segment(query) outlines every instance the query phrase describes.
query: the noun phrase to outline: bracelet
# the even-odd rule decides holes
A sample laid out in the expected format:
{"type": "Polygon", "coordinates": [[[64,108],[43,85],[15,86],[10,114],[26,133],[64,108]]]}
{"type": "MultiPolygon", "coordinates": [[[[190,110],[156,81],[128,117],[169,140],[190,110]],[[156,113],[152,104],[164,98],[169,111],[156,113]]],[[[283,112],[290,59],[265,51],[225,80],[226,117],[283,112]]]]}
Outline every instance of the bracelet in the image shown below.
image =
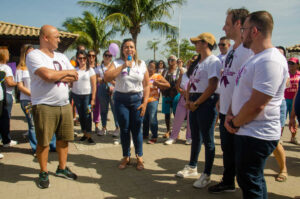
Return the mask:
{"type": "Polygon", "coordinates": [[[229,121],[229,125],[234,129],[237,129],[237,131],[240,127],[235,126],[233,122],[233,119],[229,121]]]}

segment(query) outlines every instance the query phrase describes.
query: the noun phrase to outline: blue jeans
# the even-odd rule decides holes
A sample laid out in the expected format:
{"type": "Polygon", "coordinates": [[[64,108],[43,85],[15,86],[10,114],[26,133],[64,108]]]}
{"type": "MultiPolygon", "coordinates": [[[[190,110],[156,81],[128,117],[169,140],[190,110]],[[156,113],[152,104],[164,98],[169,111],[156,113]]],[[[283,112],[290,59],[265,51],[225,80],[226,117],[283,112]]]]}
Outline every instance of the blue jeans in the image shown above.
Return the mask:
{"type": "Polygon", "coordinates": [[[9,118],[11,118],[11,114],[13,103],[13,96],[10,94],[6,93],[6,106],[9,114],[9,118]]]}
{"type": "Polygon", "coordinates": [[[136,109],[141,105],[142,101],[142,93],[125,93],[115,92],[114,97],[116,115],[119,122],[120,128],[120,135],[123,153],[123,157],[130,157],[130,131],[132,134],[133,141],[134,143],[136,156],[137,155],[141,157],[143,154],[143,138],[141,129],[142,127],[143,117],[140,116],[141,111],[136,109]]]}
{"type": "Polygon", "coordinates": [[[103,84],[100,84],[98,91],[97,89],[97,94],[99,99],[100,105],[100,110],[102,126],[105,127],[106,127],[107,123],[107,119],[109,108],[109,104],[110,104],[114,119],[116,128],[120,127],[119,126],[117,118],[115,113],[115,109],[113,101],[111,96],[108,90],[108,89],[107,85],[102,83],[103,84]]]}
{"type": "Polygon", "coordinates": [[[248,199],[268,199],[267,193],[267,189],[266,184],[264,177],[264,169],[266,160],[270,154],[274,151],[279,141],[268,141],[259,139],[252,137],[235,135],[235,155],[236,169],[237,181],[243,193],[243,198],[248,199]]]}
{"type": "Polygon", "coordinates": [[[7,144],[10,143],[11,139],[10,134],[10,119],[8,110],[6,105],[3,104],[5,104],[4,100],[2,101],[0,101],[2,109],[0,116],[0,134],[2,138],[2,142],[3,144],[7,144]]]}
{"type": "Polygon", "coordinates": [[[74,101],[75,105],[79,115],[79,119],[81,128],[81,131],[84,132],[91,133],[92,122],[91,115],[91,111],[88,110],[88,106],[90,105],[91,99],[91,94],[85,95],[79,95],[72,93],[72,97],[74,101]]]}
{"type": "MultiPolygon", "coordinates": [[[[189,116],[191,132],[192,142],[191,149],[191,153],[189,165],[193,167],[197,167],[198,158],[200,151],[202,142],[204,142],[205,148],[205,164],[204,173],[210,176],[215,156],[214,132],[214,128],[216,120],[217,114],[216,107],[215,105],[219,98],[218,94],[214,94],[201,104],[199,106],[194,112],[190,111],[190,116],[189,116]]],[[[197,100],[201,95],[200,93],[190,95],[190,101],[192,102],[197,100]]]]}
{"type": "Polygon", "coordinates": [[[220,123],[219,128],[220,128],[221,148],[223,152],[223,164],[224,168],[223,175],[223,182],[227,185],[234,185],[235,175],[235,155],[234,142],[235,134],[232,134],[228,132],[224,125],[226,115],[219,113],[220,123]]]}
{"type": "Polygon", "coordinates": [[[158,136],[158,127],[157,114],[157,110],[159,101],[157,99],[156,101],[150,102],[147,104],[147,108],[145,114],[143,124],[143,136],[149,136],[149,125],[152,133],[152,138],[157,138],[158,136]]]}
{"type": "MultiPolygon", "coordinates": [[[[37,142],[36,137],[33,120],[32,114],[29,112],[30,113],[26,113],[26,109],[25,107],[31,102],[28,100],[21,100],[20,103],[22,109],[26,117],[26,118],[28,125],[28,136],[30,145],[34,153],[36,152],[36,148],[37,142]]],[[[50,151],[56,151],[56,138],[55,134],[54,134],[52,139],[50,143],[50,151]]]]}

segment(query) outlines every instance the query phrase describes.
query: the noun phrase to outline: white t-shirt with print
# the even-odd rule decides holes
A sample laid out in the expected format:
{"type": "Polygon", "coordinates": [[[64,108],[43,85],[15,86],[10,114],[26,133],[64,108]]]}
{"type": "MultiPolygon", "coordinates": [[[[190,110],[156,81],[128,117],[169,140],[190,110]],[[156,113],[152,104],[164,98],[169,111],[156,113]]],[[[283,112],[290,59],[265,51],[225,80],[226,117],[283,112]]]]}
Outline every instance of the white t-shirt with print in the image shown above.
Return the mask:
{"type": "Polygon", "coordinates": [[[240,44],[234,51],[233,46],[230,47],[228,51],[227,55],[223,64],[223,70],[222,75],[220,81],[220,113],[226,115],[228,111],[228,109],[231,103],[233,91],[234,89],[236,77],[239,70],[243,63],[249,59],[253,54],[252,50],[243,47],[243,44],[240,44]]]}
{"type": "Polygon", "coordinates": [[[78,80],[74,82],[73,83],[72,89],[72,93],[79,95],[86,95],[91,94],[92,89],[91,88],[91,83],[90,78],[95,75],[95,72],[93,68],[91,68],[88,70],[82,70],[77,67],[76,69],[78,73],[78,80]]]}
{"type": "MultiPolygon", "coordinates": [[[[144,76],[147,70],[147,69],[146,65],[144,61],[140,60],[140,64],[136,64],[133,60],[133,64],[128,75],[128,69],[124,68],[120,74],[116,77],[115,90],[116,91],[123,93],[133,92],[134,93],[143,91],[143,86],[142,81],[143,83],[144,76]]],[[[119,59],[113,62],[116,68],[120,67],[124,64],[124,60],[119,59]]]]}
{"type": "Polygon", "coordinates": [[[220,54],[217,56],[220,60],[222,65],[224,64],[226,57],[226,56],[230,50],[230,48],[226,54],[220,54]]]}
{"type": "MultiPolygon", "coordinates": [[[[30,85],[31,80],[30,79],[29,71],[27,70],[17,70],[16,73],[16,82],[23,82],[24,87],[30,90],[31,90],[30,85]]],[[[20,100],[31,100],[31,97],[27,95],[22,92],[20,92],[20,100]]]]}
{"type": "Polygon", "coordinates": [[[189,78],[185,72],[182,76],[181,80],[180,87],[181,88],[185,90],[187,90],[187,87],[189,82],[189,78]]]}
{"type": "Polygon", "coordinates": [[[98,66],[95,68],[95,73],[99,75],[101,78],[104,78],[104,74],[107,69],[106,65],[105,67],[104,64],[102,64],[98,66]]]}
{"type": "Polygon", "coordinates": [[[204,60],[200,63],[198,63],[190,77],[190,93],[202,93],[205,91],[208,86],[208,82],[210,78],[217,77],[219,80],[220,78],[221,63],[219,59],[219,58],[214,55],[210,55],[204,60]]]}
{"type": "Polygon", "coordinates": [[[58,71],[65,70],[74,70],[74,68],[71,64],[67,57],[63,54],[54,51],[54,57],[52,58],[47,55],[38,49],[35,49],[27,55],[26,60],[26,64],[28,68],[31,80],[31,101],[33,105],[39,104],[43,104],[55,106],[63,106],[69,104],[69,92],[68,88],[69,88],[67,83],[59,82],[47,82],[34,73],[40,68],[45,68],[54,70],[58,71]]]}
{"type": "MultiPolygon", "coordinates": [[[[5,71],[6,73],[6,77],[12,77],[14,81],[14,77],[11,67],[5,64],[0,64],[0,71],[5,71]]],[[[5,84],[6,88],[6,93],[11,94],[12,94],[14,87],[10,87],[6,85],[8,84],[5,84]]]]}
{"type": "Polygon", "coordinates": [[[241,135],[253,137],[264,140],[279,140],[281,135],[280,114],[280,107],[284,94],[284,90],[286,85],[286,81],[288,77],[288,66],[285,57],[275,48],[269,48],[251,57],[247,62],[243,64],[238,73],[232,99],[232,111],[235,116],[238,114],[243,106],[250,98],[254,89],[260,92],[272,97],[270,101],[255,119],[241,127],[237,133],[237,135],[241,135]]]}

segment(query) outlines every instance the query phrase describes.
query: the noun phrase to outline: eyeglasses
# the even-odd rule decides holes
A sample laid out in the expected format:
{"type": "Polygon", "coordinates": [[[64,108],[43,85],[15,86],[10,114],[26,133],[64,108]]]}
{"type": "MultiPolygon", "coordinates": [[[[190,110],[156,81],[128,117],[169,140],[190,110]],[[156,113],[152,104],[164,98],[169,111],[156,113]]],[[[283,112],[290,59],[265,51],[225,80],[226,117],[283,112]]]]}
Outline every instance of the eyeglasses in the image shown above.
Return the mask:
{"type": "Polygon", "coordinates": [[[79,60],[86,60],[86,57],[78,57],[79,60]]]}
{"type": "Polygon", "coordinates": [[[176,59],[168,59],[168,61],[176,61],[176,59]]]}
{"type": "Polygon", "coordinates": [[[112,55],[106,54],[104,54],[104,57],[112,57],[112,55]]]}
{"type": "Polygon", "coordinates": [[[226,47],[224,46],[227,44],[223,43],[219,43],[218,46],[226,47]]]}
{"type": "Polygon", "coordinates": [[[88,54],[88,57],[96,57],[96,55],[92,54],[88,54]]]}

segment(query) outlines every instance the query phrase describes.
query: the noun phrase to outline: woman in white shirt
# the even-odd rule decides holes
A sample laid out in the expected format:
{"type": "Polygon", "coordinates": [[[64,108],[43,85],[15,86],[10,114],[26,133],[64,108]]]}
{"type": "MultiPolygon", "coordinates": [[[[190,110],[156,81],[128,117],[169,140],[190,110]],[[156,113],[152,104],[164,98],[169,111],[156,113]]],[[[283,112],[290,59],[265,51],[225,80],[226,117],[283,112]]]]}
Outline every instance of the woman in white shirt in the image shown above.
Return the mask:
{"type": "Polygon", "coordinates": [[[190,162],[185,168],[177,173],[178,177],[198,176],[197,170],[198,156],[200,152],[202,141],[205,146],[205,162],[204,171],[198,180],[194,182],[193,186],[197,188],[202,188],[206,186],[211,182],[210,177],[215,154],[214,135],[214,127],[217,114],[216,107],[216,103],[219,99],[219,95],[215,93],[218,86],[218,82],[220,77],[221,63],[217,56],[212,54],[212,50],[216,47],[216,41],[214,36],[210,33],[203,33],[198,36],[190,39],[195,46],[196,50],[200,55],[196,61],[191,65],[187,73],[190,80],[187,91],[186,101],[186,105],[190,110],[190,115],[189,119],[191,131],[192,140],[190,162]]]}
{"type": "Polygon", "coordinates": [[[73,82],[72,89],[72,97],[79,115],[81,129],[84,135],[80,139],[81,142],[87,140],[89,144],[95,144],[94,140],[91,137],[92,120],[91,116],[91,112],[95,104],[96,90],[96,75],[93,68],[90,68],[87,62],[87,55],[85,51],[79,50],[76,54],[76,58],[78,67],[76,69],[78,73],[78,81],[73,82]]]}
{"type": "Polygon", "coordinates": [[[130,161],[130,133],[131,131],[135,149],[137,160],[137,169],[143,171],[144,167],[142,158],[143,152],[142,146],[143,142],[143,136],[141,130],[142,123],[146,108],[149,95],[149,76],[145,62],[141,60],[138,60],[135,43],[132,39],[125,39],[121,46],[121,58],[113,62],[105,73],[104,77],[105,81],[109,82],[116,79],[114,98],[116,115],[120,126],[120,134],[123,153],[123,158],[119,167],[121,169],[125,169],[130,161]]]}

